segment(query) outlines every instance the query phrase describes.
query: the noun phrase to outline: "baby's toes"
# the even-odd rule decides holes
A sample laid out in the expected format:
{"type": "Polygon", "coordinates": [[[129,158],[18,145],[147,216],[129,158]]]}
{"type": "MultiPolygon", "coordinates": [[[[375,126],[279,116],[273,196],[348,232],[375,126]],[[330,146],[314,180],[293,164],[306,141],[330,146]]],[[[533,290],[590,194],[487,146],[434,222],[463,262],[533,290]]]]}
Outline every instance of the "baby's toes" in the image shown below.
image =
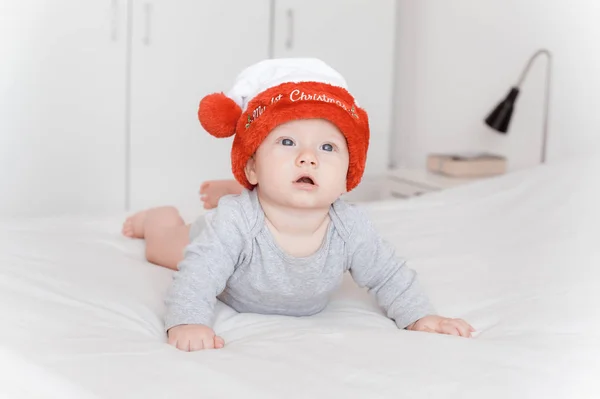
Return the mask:
{"type": "Polygon", "coordinates": [[[122,230],[122,234],[127,237],[132,237],[134,236],[133,223],[130,217],[124,222],[122,230]]]}
{"type": "Polygon", "coordinates": [[[209,182],[205,182],[201,184],[199,192],[201,194],[205,194],[207,190],[209,187],[209,182]]]}

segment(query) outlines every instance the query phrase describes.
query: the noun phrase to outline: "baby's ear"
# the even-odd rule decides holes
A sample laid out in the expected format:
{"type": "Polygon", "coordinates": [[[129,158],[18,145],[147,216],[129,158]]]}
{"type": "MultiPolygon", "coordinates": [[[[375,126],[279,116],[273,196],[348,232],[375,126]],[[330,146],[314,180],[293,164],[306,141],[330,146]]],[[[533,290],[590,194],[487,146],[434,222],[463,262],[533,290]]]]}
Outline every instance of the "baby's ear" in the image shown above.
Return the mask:
{"type": "Polygon", "coordinates": [[[251,185],[255,185],[258,183],[256,173],[254,156],[253,156],[248,159],[248,160],[245,167],[245,174],[248,181],[251,185]]]}

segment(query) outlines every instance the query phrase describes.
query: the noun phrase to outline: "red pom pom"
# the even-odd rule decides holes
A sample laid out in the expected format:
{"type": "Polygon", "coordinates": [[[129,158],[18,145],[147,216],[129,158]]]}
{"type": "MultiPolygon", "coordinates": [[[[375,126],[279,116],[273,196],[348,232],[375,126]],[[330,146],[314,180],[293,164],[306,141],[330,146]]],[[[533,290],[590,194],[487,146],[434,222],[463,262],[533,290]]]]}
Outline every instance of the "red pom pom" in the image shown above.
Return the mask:
{"type": "Polygon", "coordinates": [[[201,124],[206,131],[212,135],[219,138],[231,137],[235,132],[237,123],[242,113],[241,108],[230,98],[221,93],[214,93],[204,97],[199,104],[198,117],[201,124]]]}

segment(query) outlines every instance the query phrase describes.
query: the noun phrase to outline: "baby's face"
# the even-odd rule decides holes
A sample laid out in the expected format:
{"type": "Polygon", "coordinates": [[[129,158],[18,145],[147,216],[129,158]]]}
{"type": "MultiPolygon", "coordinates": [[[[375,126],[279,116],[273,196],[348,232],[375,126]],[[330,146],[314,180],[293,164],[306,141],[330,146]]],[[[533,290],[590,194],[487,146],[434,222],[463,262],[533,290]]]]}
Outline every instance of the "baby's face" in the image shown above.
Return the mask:
{"type": "Polygon", "coordinates": [[[271,132],[259,147],[254,157],[248,163],[246,169],[247,178],[251,184],[257,184],[261,196],[277,203],[300,208],[309,208],[328,207],[346,191],[346,180],[349,162],[349,155],[345,138],[334,124],[322,119],[310,119],[293,121],[280,125],[271,132]]]}

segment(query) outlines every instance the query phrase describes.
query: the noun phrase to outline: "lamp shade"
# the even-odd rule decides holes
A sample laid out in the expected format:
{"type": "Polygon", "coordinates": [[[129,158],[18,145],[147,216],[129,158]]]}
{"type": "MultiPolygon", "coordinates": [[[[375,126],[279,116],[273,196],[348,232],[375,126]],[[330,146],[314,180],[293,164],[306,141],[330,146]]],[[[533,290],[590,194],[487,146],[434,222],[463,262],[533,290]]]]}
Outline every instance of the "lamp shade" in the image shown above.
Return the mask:
{"type": "Polygon", "coordinates": [[[501,133],[507,133],[510,123],[511,118],[513,113],[514,105],[519,94],[519,89],[513,86],[505,98],[505,99],[498,104],[487,117],[485,120],[486,124],[493,129],[501,133]]]}

